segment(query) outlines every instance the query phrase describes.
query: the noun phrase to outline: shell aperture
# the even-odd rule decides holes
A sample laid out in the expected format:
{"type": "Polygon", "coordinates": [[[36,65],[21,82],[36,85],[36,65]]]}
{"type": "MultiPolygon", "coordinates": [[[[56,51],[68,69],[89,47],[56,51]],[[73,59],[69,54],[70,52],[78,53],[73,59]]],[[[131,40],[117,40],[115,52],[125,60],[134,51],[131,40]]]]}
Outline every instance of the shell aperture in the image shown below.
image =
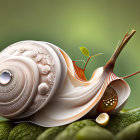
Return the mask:
{"type": "Polygon", "coordinates": [[[7,75],[5,84],[4,86],[0,84],[0,111],[1,109],[0,116],[2,116],[11,119],[21,119],[21,121],[29,121],[39,125],[47,127],[58,126],[70,123],[77,120],[85,115],[92,116],[100,112],[104,112],[115,113],[120,111],[125,105],[130,94],[130,89],[129,85],[125,82],[123,78],[116,76],[113,72],[114,65],[117,58],[120,53],[125,45],[135,32],[134,29],[130,34],[126,34],[122,42],[118,47],[113,55],[106,65],[95,70],[90,80],[86,80],[86,77],[83,69],[77,68],[66,52],[54,45],[50,43],[41,41],[21,41],[9,46],[0,53],[0,74],[2,74],[8,70],[4,75],[0,75],[0,81],[5,74],[7,75]],[[10,74],[12,75],[10,80],[10,74]],[[76,72],[82,70],[78,73],[76,72]]]}
{"type": "Polygon", "coordinates": [[[102,112],[109,112],[113,110],[114,110],[114,109],[117,105],[118,100],[118,96],[116,92],[112,87],[108,86],[102,98],[99,103],[97,110],[97,111],[102,112]]]}

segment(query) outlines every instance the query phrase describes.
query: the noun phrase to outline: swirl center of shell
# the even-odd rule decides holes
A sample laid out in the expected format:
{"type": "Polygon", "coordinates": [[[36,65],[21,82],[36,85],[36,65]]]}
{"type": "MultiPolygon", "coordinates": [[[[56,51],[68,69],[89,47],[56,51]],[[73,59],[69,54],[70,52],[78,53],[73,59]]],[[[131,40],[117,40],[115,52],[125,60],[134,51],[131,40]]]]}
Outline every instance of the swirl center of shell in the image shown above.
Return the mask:
{"type": "Polygon", "coordinates": [[[12,79],[12,73],[10,71],[6,70],[5,70],[1,72],[0,75],[0,84],[5,85],[7,85],[12,79]]]}

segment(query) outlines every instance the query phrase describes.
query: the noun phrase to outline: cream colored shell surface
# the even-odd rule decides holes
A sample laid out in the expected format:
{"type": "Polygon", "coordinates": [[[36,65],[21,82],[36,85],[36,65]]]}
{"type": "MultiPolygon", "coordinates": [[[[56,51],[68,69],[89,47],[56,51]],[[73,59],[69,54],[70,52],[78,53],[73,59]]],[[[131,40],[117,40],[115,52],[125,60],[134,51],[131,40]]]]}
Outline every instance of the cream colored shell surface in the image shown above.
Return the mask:
{"type": "Polygon", "coordinates": [[[0,73],[4,70],[9,70],[12,74],[12,80],[6,85],[1,85],[0,83],[0,115],[5,117],[14,119],[27,117],[33,114],[46,105],[52,97],[55,92],[61,87],[64,81],[64,78],[66,74],[66,65],[56,46],[53,47],[55,48],[50,47],[49,45],[42,42],[32,41],[22,41],[14,44],[10,46],[3,50],[0,54],[0,73]],[[61,84],[60,82],[61,79],[61,84]]]}

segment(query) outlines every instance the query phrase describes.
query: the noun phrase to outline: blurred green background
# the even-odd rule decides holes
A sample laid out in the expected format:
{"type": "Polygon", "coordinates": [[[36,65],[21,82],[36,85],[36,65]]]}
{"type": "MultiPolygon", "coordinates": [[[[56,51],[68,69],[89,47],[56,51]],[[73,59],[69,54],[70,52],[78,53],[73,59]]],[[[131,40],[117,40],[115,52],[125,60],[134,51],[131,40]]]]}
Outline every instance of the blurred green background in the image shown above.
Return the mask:
{"type": "MultiPolygon", "coordinates": [[[[133,28],[137,30],[137,32],[128,44],[119,57],[116,64],[114,71],[118,76],[123,76],[131,73],[136,71],[140,69],[140,1],[136,0],[119,0],[115,1],[109,0],[45,0],[0,0],[0,50],[13,43],[18,41],[25,40],[41,40],[45,41],[50,42],[58,46],[68,53],[68,54],[73,60],[88,59],[80,52],[79,47],[82,46],[86,46],[90,51],[91,55],[101,52],[104,54],[92,59],[87,66],[86,73],[89,79],[94,69],[104,65],[110,57],[115,49],[118,41],[122,39],[124,35],[127,31],[131,31],[133,28]]],[[[140,105],[140,75],[138,75],[133,77],[125,80],[129,83],[132,91],[131,95],[125,108],[135,107],[140,105]]]]}

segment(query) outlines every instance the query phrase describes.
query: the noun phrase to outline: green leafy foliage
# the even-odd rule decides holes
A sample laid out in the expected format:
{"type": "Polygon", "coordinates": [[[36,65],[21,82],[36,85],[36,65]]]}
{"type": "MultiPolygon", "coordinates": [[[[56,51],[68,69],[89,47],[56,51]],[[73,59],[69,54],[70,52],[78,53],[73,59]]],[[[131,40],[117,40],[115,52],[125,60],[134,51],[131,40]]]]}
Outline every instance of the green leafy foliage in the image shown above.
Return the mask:
{"type": "Polygon", "coordinates": [[[88,49],[85,47],[80,47],[81,52],[86,56],[90,57],[88,56],[90,56],[89,53],[88,49]]]}

